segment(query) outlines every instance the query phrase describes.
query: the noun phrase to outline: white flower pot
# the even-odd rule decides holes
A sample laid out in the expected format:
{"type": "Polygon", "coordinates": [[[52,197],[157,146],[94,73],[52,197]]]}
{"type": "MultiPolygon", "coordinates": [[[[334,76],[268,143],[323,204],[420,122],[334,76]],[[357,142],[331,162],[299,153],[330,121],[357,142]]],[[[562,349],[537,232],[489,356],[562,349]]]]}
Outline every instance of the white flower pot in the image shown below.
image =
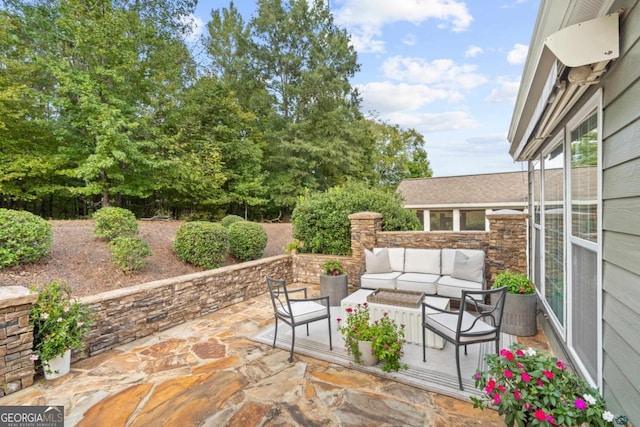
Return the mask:
{"type": "Polygon", "coordinates": [[[377,365],[378,361],[376,357],[372,351],[372,346],[370,341],[358,341],[358,349],[360,353],[360,364],[367,366],[372,366],[377,365]]]}
{"type": "Polygon", "coordinates": [[[51,360],[42,363],[43,366],[45,379],[50,380],[55,379],[67,374],[70,370],[71,356],[71,350],[67,349],[63,354],[53,358],[51,360]]]}

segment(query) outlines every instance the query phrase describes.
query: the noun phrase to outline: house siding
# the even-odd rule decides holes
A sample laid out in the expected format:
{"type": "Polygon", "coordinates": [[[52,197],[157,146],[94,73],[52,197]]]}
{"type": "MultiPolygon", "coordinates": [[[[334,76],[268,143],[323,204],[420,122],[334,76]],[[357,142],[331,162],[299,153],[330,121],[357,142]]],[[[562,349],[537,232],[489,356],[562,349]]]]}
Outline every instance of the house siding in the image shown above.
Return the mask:
{"type": "Polygon", "coordinates": [[[620,26],[620,58],[612,64],[601,85],[603,92],[602,172],[603,224],[602,236],[603,284],[602,336],[603,352],[603,395],[613,413],[625,413],[634,425],[640,425],[640,374],[637,368],[640,364],[640,262],[640,135],[640,109],[638,101],[640,97],[640,8],[637,1],[619,1],[613,7],[625,9],[620,26]]]}

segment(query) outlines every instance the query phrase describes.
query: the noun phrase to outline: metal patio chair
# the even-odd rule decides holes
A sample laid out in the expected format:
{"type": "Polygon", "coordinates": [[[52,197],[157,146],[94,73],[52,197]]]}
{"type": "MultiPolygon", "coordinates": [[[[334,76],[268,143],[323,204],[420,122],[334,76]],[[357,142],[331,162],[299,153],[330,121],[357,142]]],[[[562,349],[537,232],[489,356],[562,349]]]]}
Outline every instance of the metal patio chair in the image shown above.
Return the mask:
{"type": "Polygon", "coordinates": [[[273,347],[275,347],[278,328],[278,320],[282,321],[290,326],[292,331],[292,338],[289,362],[293,362],[293,354],[295,342],[295,330],[297,326],[306,325],[307,333],[307,337],[309,334],[309,323],[327,319],[328,324],[329,342],[330,351],[332,350],[331,327],[330,315],[329,296],[325,296],[310,298],[307,297],[307,288],[287,289],[286,280],[282,279],[276,279],[266,276],[266,278],[274,310],[275,324],[273,347]],[[302,293],[305,298],[292,298],[290,295],[296,293],[302,293]],[[320,304],[323,300],[325,305],[320,304]]]}

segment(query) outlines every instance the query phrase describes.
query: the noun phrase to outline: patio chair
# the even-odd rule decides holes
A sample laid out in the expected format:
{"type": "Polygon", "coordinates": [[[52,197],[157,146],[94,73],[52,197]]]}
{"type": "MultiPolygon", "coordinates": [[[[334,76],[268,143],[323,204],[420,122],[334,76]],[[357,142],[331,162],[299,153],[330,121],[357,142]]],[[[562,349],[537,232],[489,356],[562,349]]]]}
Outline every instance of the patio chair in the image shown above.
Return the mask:
{"type": "Polygon", "coordinates": [[[306,325],[307,333],[307,337],[309,334],[309,323],[321,320],[326,319],[328,324],[329,344],[330,350],[332,350],[331,327],[330,315],[329,296],[325,296],[310,298],[307,297],[307,288],[287,289],[286,282],[284,279],[276,279],[266,276],[266,278],[274,310],[275,324],[273,347],[275,347],[278,328],[278,320],[282,321],[290,326],[292,331],[292,338],[289,362],[293,362],[293,354],[295,342],[295,330],[297,326],[306,325]],[[302,293],[305,298],[292,298],[290,295],[296,293],[302,293]],[[324,306],[321,302],[324,301],[324,306]]]}
{"type": "Polygon", "coordinates": [[[442,309],[424,302],[422,303],[423,335],[423,361],[426,362],[426,329],[451,342],[455,347],[456,361],[459,389],[463,390],[460,367],[459,348],[463,346],[467,356],[467,345],[495,341],[495,351],[499,352],[500,331],[503,313],[503,309],[507,291],[506,287],[482,291],[474,290],[463,290],[458,310],[452,310],[442,309]],[[425,312],[428,307],[429,313],[425,312]]]}

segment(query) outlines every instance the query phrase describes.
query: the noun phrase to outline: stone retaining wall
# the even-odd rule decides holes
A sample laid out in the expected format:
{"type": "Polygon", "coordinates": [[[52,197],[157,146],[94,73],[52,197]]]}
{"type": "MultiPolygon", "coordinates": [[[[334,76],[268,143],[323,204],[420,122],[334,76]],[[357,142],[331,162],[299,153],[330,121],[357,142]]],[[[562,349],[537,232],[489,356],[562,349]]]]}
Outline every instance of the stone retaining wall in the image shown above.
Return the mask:
{"type": "Polygon", "coordinates": [[[164,330],[201,316],[260,295],[267,291],[265,276],[268,275],[293,281],[292,257],[288,254],[263,259],[158,281],[152,282],[81,298],[80,302],[90,307],[95,314],[96,324],[92,329],[86,341],[86,350],[84,355],[74,352],[73,360],[98,354],[118,346],[147,336],[155,332],[164,330]]]}
{"type": "Polygon", "coordinates": [[[34,376],[34,362],[31,358],[33,342],[33,328],[29,323],[29,315],[33,304],[37,299],[38,295],[21,286],[0,287],[0,381],[2,386],[0,390],[0,397],[20,390],[33,384],[34,376]]]}

